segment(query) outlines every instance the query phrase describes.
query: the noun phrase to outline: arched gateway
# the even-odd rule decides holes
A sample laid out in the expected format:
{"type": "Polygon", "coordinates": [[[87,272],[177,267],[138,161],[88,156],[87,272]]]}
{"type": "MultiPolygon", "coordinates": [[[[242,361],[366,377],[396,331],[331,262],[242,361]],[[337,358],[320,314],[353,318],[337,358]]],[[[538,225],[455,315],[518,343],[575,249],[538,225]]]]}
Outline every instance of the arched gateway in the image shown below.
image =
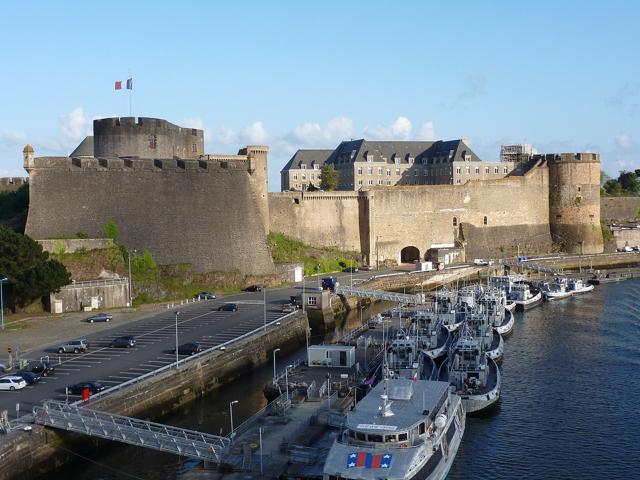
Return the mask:
{"type": "Polygon", "coordinates": [[[412,263],[420,259],[420,253],[419,249],[413,246],[408,246],[401,249],[400,259],[401,263],[412,263]]]}

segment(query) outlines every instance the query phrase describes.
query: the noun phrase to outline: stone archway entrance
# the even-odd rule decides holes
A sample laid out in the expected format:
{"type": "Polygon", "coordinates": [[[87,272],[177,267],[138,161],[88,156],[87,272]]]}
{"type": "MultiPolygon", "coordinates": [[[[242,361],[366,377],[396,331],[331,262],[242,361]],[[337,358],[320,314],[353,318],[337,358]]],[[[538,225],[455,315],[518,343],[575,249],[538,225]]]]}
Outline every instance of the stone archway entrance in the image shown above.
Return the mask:
{"type": "Polygon", "coordinates": [[[419,249],[413,246],[408,246],[401,249],[400,259],[401,263],[412,263],[420,259],[420,253],[419,249]]]}

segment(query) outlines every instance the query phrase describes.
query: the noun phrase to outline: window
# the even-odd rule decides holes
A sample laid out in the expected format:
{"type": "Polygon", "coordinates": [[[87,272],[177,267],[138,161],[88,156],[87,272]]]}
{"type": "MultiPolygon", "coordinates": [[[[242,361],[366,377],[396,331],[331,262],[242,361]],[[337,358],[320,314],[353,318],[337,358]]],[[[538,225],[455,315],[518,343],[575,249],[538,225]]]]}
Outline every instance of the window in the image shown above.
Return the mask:
{"type": "Polygon", "coordinates": [[[399,156],[395,155],[394,156],[394,163],[397,164],[399,163],[399,156]]]}
{"type": "Polygon", "coordinates": [[[156,149],[157,147],[157,136],[153,134],[151,136],[150,134],[148,138],[149,140],[149,148],[152,149],[156,149]]]}
{"type": "Polygon", "coordinates": [[[308,305],[317,305],[317,298],[314,296],[308,296],[307,299],[308,305]]]}
{"type": "Polygon", "coordinates": [[[409,164],[413,164],[414,162],[414,157],[409,156],[408,158],[408,162],[409,164]]]}
{"type": "Polygon", "coordinates": [[[480,173],[480,169],[479,167],[475,167],[475,173],[478,174],[480,173]]]}
{"type": "Polygon", "coordinates": [[[373,155],[371,154],[367,154],[366,158],[369,163],[373,162],[373,155]]]}
{"type": "Polygon", "coordinates": [[[453,217],[453,226],[456,227],[457,225],[457,218],[455,217],[453,217]]]}
{"type": "Polygon", "coordinates": [[[373,174],[373,168],[369,167],[371,168],[368,168],[368,174],[371,175],[373,174]]]}
{"type": "Polygon", "coordinates": [[[498,174],[499,172],[499,170],[497,166],[495,167],[494,168],[494,174],[498,174]]]}
{"type": "Polygon", "coordinates": [[[465,154],[464,156],[464,160],[467,162],[471,161],[471,155],[469,154],[465,154]]]}
{"type": "Polygon", "coordinates": [[[388,169],[386,171],[387,176],[391,176],[391,171],[392,170],[388,169]]]}
{"type": "Polygon", "coordinates": [[[389,180],[387,180],[386,184],[389,185],[391,185],[391,181],[389,180]]]}
{"type": "Polygon", "coordinates": [[[407,441],[408,437],[408,433],[404,432],[405,433],[400,433],[398,436],[398,440],[401,441],[407,441]]]}
{"type": "Polygon", "coordinates": [[[360,432],[356,432],[356,438],[357,440],[366,441],[366,436],[365,434],[360,432]]]}
{"type": "Polygon", "coordinates": [[[383,175],[383,170],[382,168],[378,168],[378,175],[383,175]]]}
{"type": "Polygon", "coordinates": [[[424,422],[423,422],[419,424],[419,434],[422,435],[426,432],[426,426],[424,422]]]}
{"type": "Polygon", "coordinates": [[[467,165],[466,170],[467,175],[471,174],[470,173],[470,167],[468,166],[467,165]]]}
{"type": "Polygon", "coordinates": [[[314,180],[315,178],[315,174],[311,174],[310,177],[311,180],[314,180]]]}
{"type": "Polygon", "coordinates": [[[306,169],[307,165],[306,167],[306,164],[301,164],[300,167],[302,169],[306,169]]]}
{"type": "Polygon", "coordinates": [[[306,175],[304,174],[302,174],[302,180],[306,180],[306,175]]]}
{"type": "Polygon", "coordinates": [[[373,185],[373,180],[371,179],[369,180],[368,181],[368,185],[373,185]]]}
{"type": "Polygon", "coordinates": [[[508,172],[508,167],[505,166],[503,169],[504,174],[507,174],[508,172]]]}
{"type": "Polygon", "coordinates": [[[461,180],[459,179],[457,179],[456,182],[457,184],[461,184],[461,180]]]}
{"type": "Polygon", "coordinates": [[[489,174],[489,167],[485,167],[485,174],[489,174]]]}
{"type": "Polygon", "coordinates": [[[383,185],[384,181],[381,179],[378,180],[378,185],[383,185]]]}
{"type": "Polygon", "coordinates": [[[417,170],[414,171],[414,176],[418,176],[419,175],[419,171],[417,170]]]}
{"type": "Polygon", "coordinates": [[[422,174],[423,176],[427,176],[428,175],[427,170],[428,169],[423,169],[422,174]]]}
{"type": "Polygon", "coordinates": [[[319,166],[318,164],[314,164],[313,167],[314,170],[319,170],[319,166]]]}
{"type": "Polygon", "coordinates": [[[456,167],[456,173],[459,174],[461,173],[461,167],[456,167]]]}
{"type": "Polygon", "coordinates": [[[294,180],[297,180],[298,179],[298,175],[296,174],[294,174],[293,177],[294,180]]]}
{"type": "Polygon", "coordinates": [[[358,167],[357,173],[358,175],[362,175],[363,171],[362,167],[358,167]]]}
{"type": "Polygon", "coordinates": [[[581,192],[581,188],[579,185],[577,188],[578,192],[581,192]]]}
{"type": "Polygon", "coordinates": [[[397,440],[396,435],[385,435],[384,439],[385,443],[396,442],[397,440]]]}
{"type": "Polygon", "coordinates": [[[396,169],[396,175],[399,176],[400,174],[400,169],[398,169],[400,168],[396,169]]]}
{"type": "Polygon", "coordinates": [[[358,180],[358,185],[362,186],[363,185],[363,181],[362,180],[358,180]]]}
{"type": "Polygon", "coordinates": [[[383,438],[382,435],[376,434],[368,434],[368,441],[371,442],[376,442],[381,443],[383,438]]]}
{"type": "Polygon", "coordinates": [[[487,225],[488,222],[487,217],[488,216],[484,216],[483,220],[483,224],[486,225],[487,225]]]}
{"type": "Polygon", "coordinates": [[[196,153],[197,151],[197,144],[195,143],[193,143],[191,147],[191,151],[192,153],[196,153]]]}

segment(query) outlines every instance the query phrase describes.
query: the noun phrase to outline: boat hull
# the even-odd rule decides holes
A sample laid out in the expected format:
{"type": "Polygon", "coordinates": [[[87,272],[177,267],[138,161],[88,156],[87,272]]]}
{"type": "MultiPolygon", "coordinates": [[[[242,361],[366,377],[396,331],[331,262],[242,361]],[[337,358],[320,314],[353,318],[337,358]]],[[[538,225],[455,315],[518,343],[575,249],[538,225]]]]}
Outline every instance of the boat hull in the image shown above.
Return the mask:
{"type": "Polygon", "coordinates": [[[500,397],[501,387],[501,374],[499,368],[496,363],[489,359],[489,367],[496,376],[496,382],[494,387],[490,390],[481,394],[471,395],[463,395],[461,396],[464,408],[467,414],[481,411],[489,407],[498,401],[500,397]]]}
{"type": "Polygon", "coordinates": [[[498,333],[503,337],[508,336],[513,333],[513,329],[515,321],[512,312],[507,310],[505,313],[505,321],[499,326],[493,328],[498,333]]]}
{"type": "Polygon", "coordinates": [[[514,301],[516,304],[516,310],[521,311],[528,310],[537,306],[543,301],[542,292],[539,292],[531,298],[527,300],[519,301],[514,301]]]}
{"type": "Polygon", "coordinates": [[[545,292],[544,295],[545,299],[548,301],[560,300],[568,298],[572,296],[572,292],[545,292]]]}
{"type": "Polygon", "coordinates": [[[504,341],[501,335],[494,331],[492,336],[494,336],[490,350],[486,351],[486,356],[490,359],[499,364],[503,360],[504,352],[504,341]]]}

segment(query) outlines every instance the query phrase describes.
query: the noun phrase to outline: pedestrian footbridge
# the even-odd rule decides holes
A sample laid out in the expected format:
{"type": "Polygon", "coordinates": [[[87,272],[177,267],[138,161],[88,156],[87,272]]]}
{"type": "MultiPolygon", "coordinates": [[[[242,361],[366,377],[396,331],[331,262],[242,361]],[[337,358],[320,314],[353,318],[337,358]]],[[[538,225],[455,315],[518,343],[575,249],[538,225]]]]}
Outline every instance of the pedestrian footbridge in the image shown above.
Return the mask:
{"type": "Polygon", "coordinates": [[[219,463],[223,454],[227,452],[230,442],[229,438],[160,424],[114,414],[89,409],[72,404],[50,400],[39,406],[32,408],[36,423],[46,426],[143,447],[201,460],[219,463]]]}
{"type": "Polygon", "coordinates": [[[395,302],[403,304],[422,304],[426,303],[426,298],[424,294],[409,294],[390,292],[379,290],[369,290],[339,285],[335,289],[336,294],[344,296],[350,296],[364,298],[370,298],[379,300],[383,300],[395,302]]]}

